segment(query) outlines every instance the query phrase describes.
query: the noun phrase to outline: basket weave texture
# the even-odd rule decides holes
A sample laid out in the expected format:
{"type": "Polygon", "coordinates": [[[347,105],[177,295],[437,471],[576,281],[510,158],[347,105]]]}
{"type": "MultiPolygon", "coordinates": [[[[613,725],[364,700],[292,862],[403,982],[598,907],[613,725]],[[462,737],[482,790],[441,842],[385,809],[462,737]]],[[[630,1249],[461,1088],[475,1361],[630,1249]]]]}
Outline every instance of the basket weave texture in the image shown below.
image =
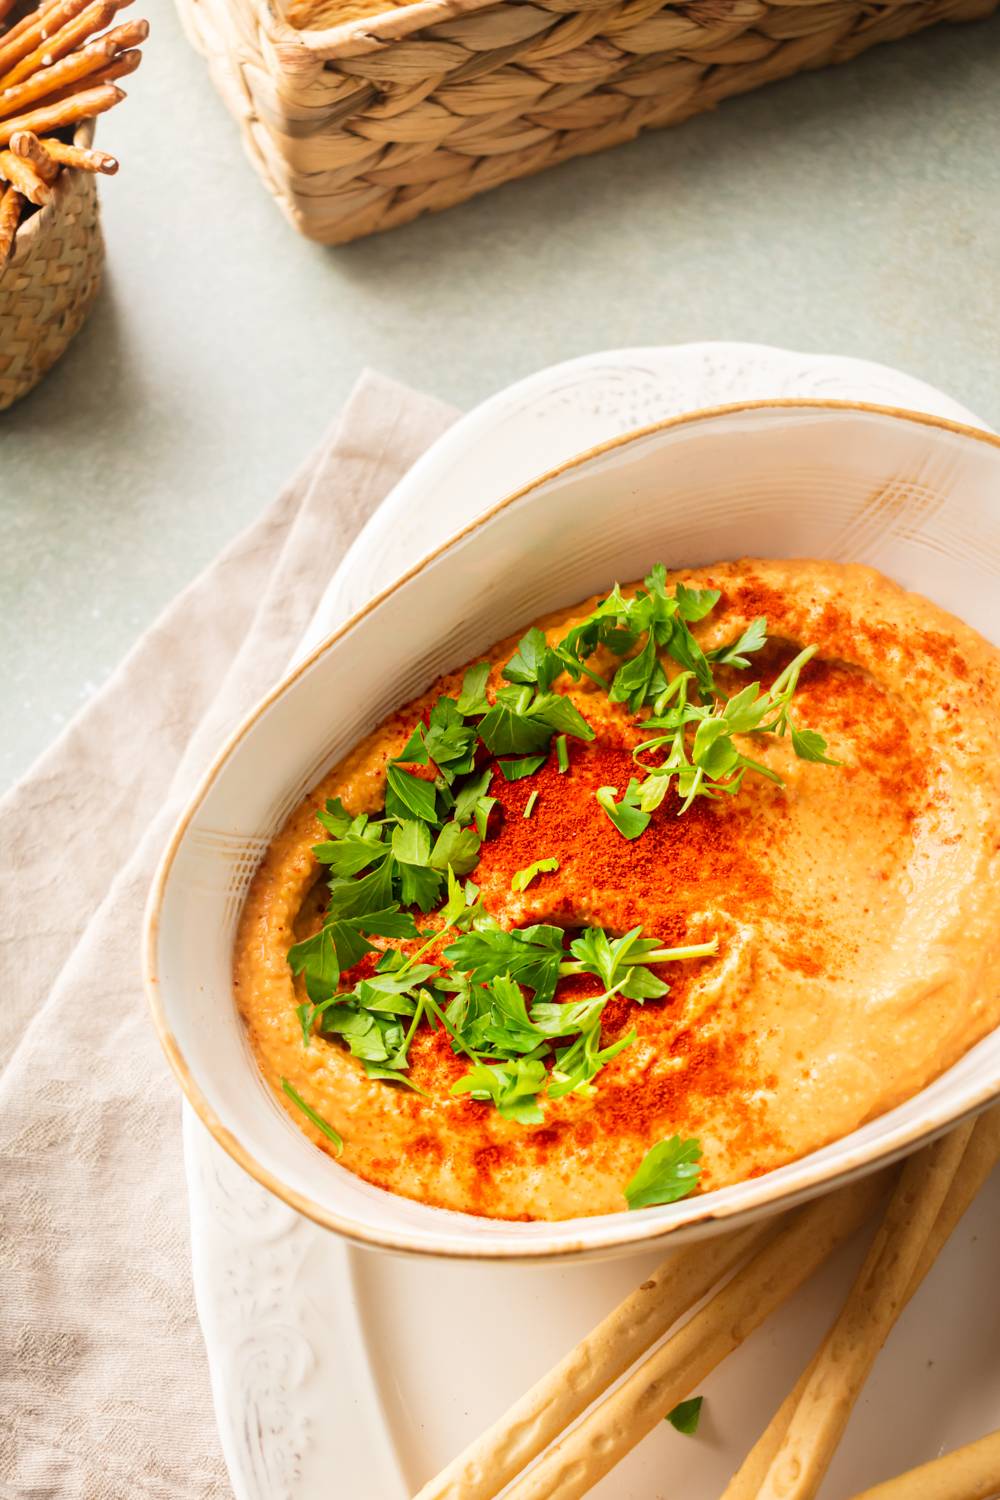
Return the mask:
{"type": "MultiPolygon", "coordinates": [[[[53,200],[19,226],[10,258],[0,272],[0,411],[28,393],[57,361],[80,328],[99,288],[104,249],[99,220],[96,175],[64,168],[56,182],[53,200]]],[[[88,122],[76,132],[76,144],[89,148],[93,139],[93,122],[88,122]]]]}
{"type": "Polygon", "coordinates": [[[694,0],[684,5],[644,0],[429,0],[321,31],[295,30],[264,0],[177,0],[182,17],[231,111],[240,121],[250,156],[294,226],[312,239],[335,244],[389,228],[572,157],[631,139],[644,129],[678,123],[735,95],[809,68],[847,61],[873,45],[901,37],[939,21],[971,21],[992,13],[999,0],[694,0]]]}

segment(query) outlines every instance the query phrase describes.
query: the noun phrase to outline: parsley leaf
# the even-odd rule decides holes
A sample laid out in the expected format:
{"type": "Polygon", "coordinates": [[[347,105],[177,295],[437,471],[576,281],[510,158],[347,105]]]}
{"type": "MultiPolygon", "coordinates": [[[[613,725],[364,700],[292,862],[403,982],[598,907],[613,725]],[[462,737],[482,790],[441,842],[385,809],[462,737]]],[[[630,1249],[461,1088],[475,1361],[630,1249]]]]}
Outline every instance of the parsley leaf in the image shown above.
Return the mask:
{"type": "Polygon", "coordinates": [[[616,802],[617,787],[601,786],[595,794],[596,800],[621,834],[630,840],[637,838],[644,832],[650,821],[650,813],[639,809],[639,782],[633,778],[621,799],[616,802]]]}
{"type": "Polygon", "coordinates": [[[495,763],[504,777],[508,782],[522,779],[535,773],[545,762],[548,757],[544,754],[518,759],[500,759],[495,763]]]}
{"type": "Polygon", "coordinates": [[[405,819],[413,815],[429,823],[435,822],[437,817],[435,788],[433,784],[399,768],[391,763],[387,768],[387,788],[385,802],[385,811],[390,818],[405,819]]]}
{"type": "Polygon", "coordinates": [[[678,1432],[687,1435],[693,1435],[697,1432],[704,1398],[698,1396],[678,1403],[667,1415],[665,1420],[671,1423],[678,1432]]]}
{"type": "Polygon", "coordinates": [[[515,653],[502,670],[503,677],[511,682],[521,684],[537,684],[542,691],[546,691],[565,668],[554,650],[549,649],[544,632],[539,627],[532,627],[521,640],[515,653]]]}
{"type": "Polygon", "coordinates": [[[483,661],[472,666],[466,671],[457,705],[459,712],[466,716],[487,712],[490,706],[486,696],[486,686],[490,673],[490,665],[488,661],[483,661]]]}
{"type": "Polygon", "coordinates": [[[843,763],[828,757],[826,753],[827,745],[825,738],[815,730],[791,730],[791,739],[794,752],[799,758],[832,766],[838,766],[843,763]]]}
{"type": "Polygon", "coordinates": [[[545,1082],[546,1072],[544,1063],[539,1060],[519,1058],[514,1062],[494,1066],[478,1063],[465,1075],[451,1086],[452,1095],[470,1094],[473,1099],[492,1101],[502,1117],[524,1124],[542,1123],[544,1117],[536,1095],[545,1082]]]}
{"type": "Polygon", "coordinates": [[[684,1140],[676,1135],[656,1144],[648,1151],[639,1167],[624,1189],[629,1210],[638,1210],[649,1206],[668,1204],[686,1197],[696,1189],[700,1173],[701,1147],[697,1139],[691,1138],[684,1140]]]}
{"type": "Polygon", "coordinates": [[[559,870],[559,860],[553,857],[538,860],[514,873],[510,883],[511,891],[522,892],[541,874],[553,872],[559,870]]]}
{"type": "Polygon", "coordinates": [[[746,658],[749,654],[759,651],[766,642],[767,618],[762,616],[754,619],[734,641],[707,653],[708,659],[713,662],[742,669],[749,667],[750,663],[746,658]]]}

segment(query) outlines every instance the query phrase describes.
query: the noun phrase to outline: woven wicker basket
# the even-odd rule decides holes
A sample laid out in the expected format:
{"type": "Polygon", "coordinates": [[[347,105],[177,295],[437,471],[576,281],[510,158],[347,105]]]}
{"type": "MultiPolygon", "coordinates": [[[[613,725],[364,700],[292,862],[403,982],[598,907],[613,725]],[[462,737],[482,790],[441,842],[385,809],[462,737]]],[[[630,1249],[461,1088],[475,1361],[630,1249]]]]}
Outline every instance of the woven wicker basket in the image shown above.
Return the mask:
{"type": "Polygon", "coordinates": [[[966,21],[987,16],[999,0],[692,0],[685,4],[637,0],[428,0],[323,30],[295,30],[264,0],[178,0],[183,18],[230,109],[241,123],[250,156],[294,226],[313,239],[336,244],[392,227],[569,158],[633,138],[644,128],[677,123],[734,95],[805,69],[848,60],[868,48],[943,20],[966,21]]]}
{"type": "MultiPolygon", "coordinates": [[[[92,173],[64,169],[57,180],[52,202],[27,219],[18,230],[11,255],[0,272],[0,411],[33,389],[61,355],[83,323],[99,286],[104,249],[99,220],[96,178],[92,173]]],[[[76,145],[90,147],[94,133],[93,121],[86,121],[75,132],[76,145]]]]}

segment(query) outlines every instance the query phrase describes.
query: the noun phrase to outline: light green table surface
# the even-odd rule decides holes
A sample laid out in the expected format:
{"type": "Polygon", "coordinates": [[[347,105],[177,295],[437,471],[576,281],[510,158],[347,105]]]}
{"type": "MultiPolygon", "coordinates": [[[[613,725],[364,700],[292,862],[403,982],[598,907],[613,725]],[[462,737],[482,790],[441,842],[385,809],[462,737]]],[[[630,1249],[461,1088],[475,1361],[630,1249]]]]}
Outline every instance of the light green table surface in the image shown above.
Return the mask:
{"type": "Polygon", "coordinates": [[[165,603],[266,503],[312,445],[366,363],[465,407],[534,369],[598,348],[719,338],[873,357],[931,381],[1000,427],[1000,21],[936,30],[873,52],[846,67],[803,76],[726,104],[718,113],[497,191],[451,212],[336,251],[301,241],[287,225],[245,161],[239,137],[169,6],[157,0],[146,61],[126,104],[100,126],[98,144],[122,156],[120,177],[101,184],[109,255],[106,286],[84,332],[39,391],[0,417],[0,613],[3,631],[1,783],[10,782],[57,733],[165,603]]]}

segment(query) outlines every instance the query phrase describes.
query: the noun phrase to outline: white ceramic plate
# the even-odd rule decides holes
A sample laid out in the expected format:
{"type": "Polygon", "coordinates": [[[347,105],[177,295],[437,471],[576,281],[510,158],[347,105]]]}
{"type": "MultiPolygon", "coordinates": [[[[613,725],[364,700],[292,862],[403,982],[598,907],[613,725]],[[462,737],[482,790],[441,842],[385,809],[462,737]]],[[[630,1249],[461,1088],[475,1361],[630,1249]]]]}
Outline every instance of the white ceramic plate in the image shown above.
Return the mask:
{"type": "MultiPolygon", "coordinates": [[[[353,1251],[292,1213],[249,1181],[189,1118],[187,1131],[197,1290],[209,1347],[223,1439],[239,1499],[267,1495],[355,1497],[404,1495],[605,1311],[656,1256],[613,1266],[529,1269],[404,1263],[353,1251]],[[493,1353],[475,1383],[454,1380],[464,1365],[464,1331],[474,1324],[493,1353]],[[462,1402],[441,1401],[430,1392],[461,1385],[462,1402]]],[[[698,346],[679,350],[641,350],[577,361],[521,383],[457,425],[389,500],[355,550],[351,569],[329,593],[309,637],[322,636],[367,592],[402,572],[408,561],[407,515],[419,504],[421,539],[430,545],[515,483],[597,439],[687,406],[749,396],[823,394],[904,403],[970,422],[976,419],[930,389],[877,367],[733,346],[698,346]],[[468,484],[469,461],[490,477],[491,493],[468,484]]],[[[704,1438],[687,1442],[668,1431],[646,1443],[598,1493],[643,1496],[665,1493],[661,1476],[669,1471],[688,1500],[715,1495],[821,1321],[830,1293],[819,1287],[754,1342],[769,1349],[766,1378],[747,1382],[735,1360],[710,1385],[712,1415],[704,1438]]],[[[976,1378],[996,1330],[959,1317],[950,1298],[946,1316],[896,1334],[886,1387],[893,1390],[923,1339],[943,1366],[949,1339],[965,1349],[959,1373],[976,1378]]],[[[912,1424],[890,1444],[879,1420],[848,1445],[831,1482],[844,1475],[838,1493],[928,1454],[912,1424]]],[[[926,1374],[908,1400],[947,1406],[947,1420],[936,1412],[932,1429],[947,1445],[989,1426],[987,1382],[952,1402],[945,1393],[964,1389],[951,1364],[948,1377],[926,1374]]],[[[981,1260],[965,1231],[949,1256],[961,1262],[960,1286],[974,1287],[981,1260]]],[[[996,1223],[994,1208],[985,1200],[976,1213],[996,1223]]]]}

